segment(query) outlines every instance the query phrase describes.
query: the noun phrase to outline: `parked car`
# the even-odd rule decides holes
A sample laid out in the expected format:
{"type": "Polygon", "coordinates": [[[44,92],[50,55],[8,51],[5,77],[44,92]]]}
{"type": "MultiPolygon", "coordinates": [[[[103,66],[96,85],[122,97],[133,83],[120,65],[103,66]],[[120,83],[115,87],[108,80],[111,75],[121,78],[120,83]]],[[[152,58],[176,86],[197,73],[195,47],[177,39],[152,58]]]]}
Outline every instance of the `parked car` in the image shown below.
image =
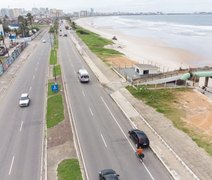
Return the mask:
{"type": "Polygon", "coordinates": [[[6,47],[2,46],[0,46],[0,56],[3,56],[8,53],[8,51],[6,47]]]}
{"type": "Polygon", "coordinates": [[[113,169],[105,169],[100,172],[99,173],[99,180],[118,180],[119,179],[119,175],[117,174],[116,173],[113,169]]]}
{"type": "Polygon", "coordinates": [[[44,43],[46,43],[46,40],[44,39],[41,41],[44,43]]]}
{"type": "Polygon", "coordinates": [[[143,147],[141,148],[145,147],[149,147],[150,142],[149,141],[148,137],[147,136],[143,131],[137,129],[133,129],[128,132],[129,136],[137,146],[138,147],[143,147]]]}
{"type": "Polygon", "coordinates": [[[30,102],[30,99],[28,93],[24,93],[22,94],[21,95],[21,96],[19,100],[19,106],[21,107],[25,107],[29,106],[30,102]]]}
{"type": "Polygon", "coordinates": [[[67,34],[64,34],[63,37],[67,37],[67,34]]]}

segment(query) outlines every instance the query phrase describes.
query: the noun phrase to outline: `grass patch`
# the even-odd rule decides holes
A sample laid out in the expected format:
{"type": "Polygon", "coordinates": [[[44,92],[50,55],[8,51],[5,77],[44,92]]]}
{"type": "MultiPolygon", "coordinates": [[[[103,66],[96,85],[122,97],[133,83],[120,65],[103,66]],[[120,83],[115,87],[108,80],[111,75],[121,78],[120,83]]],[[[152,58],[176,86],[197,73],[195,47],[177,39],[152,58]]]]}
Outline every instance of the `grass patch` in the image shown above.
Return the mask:
{"type": "Polygon", "coordinates": [[[78,35],[85,43],[90,49],[93,52],[100,58],[104,60],[105,59],[109,57],[113,57],[122,55],[123,54],[115,50],[111,49],[104,48],[104,46],[108,45],[113,44],[112,40],[110,40],[100,37],[99,35],[82,28],[77,26],[76,31],[76,32],[78,35]]]}
{"type": "Polygon", "coordinates": [[[48,25],[33,25],[32,29],[33,28],[37,28],[40,29],[45,28],[50,26],[48,25]]]}
{"type": "Polygon", "coordinates": [[[58,176],[58,180],[83,180],[80,169],[79,163],[77,159],[66,159],[68,160],[63,160],[59,165],[57,170],[58,176]]]}
{"type": "Polygon", "coordinates": [[[57,49],[58,49],[58,36],[55,32],[54,34],[54,48],[57,49]]]}
{"type": "Polygon", "coordinates": [[[64,113],[63,100],[62,95],[58,93],[59,94],[56,94],[48,98],[47,103],[47,128],[49,128],[53,127],[59,123],[64,119],[64,113]]]}
{"type": "Polygon", "coordinates": [[[151,89],[151,90],[143,86],[140,86],[136,89],[131,86],[126,87],[130,93],[135,97],[138,99],[142,100],[148,105],[156,109],[157,112],[163,113],[166,117],[172,121],[175,127],[181,130],[186,133],[196,142],[198,146],[204,148],[206,152],[208,152],[211,156],[212,154],[212,144],[210,138],[207,137],[195,129],[191,127],[188,127],[185,122],[180,119],[185,116],[185,112],[181,109],[177,107],[175,103],[177,98],[176,96],[177,92],[182,91],[190,91],[190,89],[181,88],[173,89],[151,89]]]}
{"type": "Polygon", "coordinates": [[[50,64],[52,65],[57,64],[57,50],[55,49],[51,49],[50,56],[50,64]]]}
{"type": "Polygon", "coordinates": [[[53,74],[54,76],[56,72],[56,76],[60,76],[61,74],[61,69],[60,65],[55,65],[53,69],[53,74]]]}

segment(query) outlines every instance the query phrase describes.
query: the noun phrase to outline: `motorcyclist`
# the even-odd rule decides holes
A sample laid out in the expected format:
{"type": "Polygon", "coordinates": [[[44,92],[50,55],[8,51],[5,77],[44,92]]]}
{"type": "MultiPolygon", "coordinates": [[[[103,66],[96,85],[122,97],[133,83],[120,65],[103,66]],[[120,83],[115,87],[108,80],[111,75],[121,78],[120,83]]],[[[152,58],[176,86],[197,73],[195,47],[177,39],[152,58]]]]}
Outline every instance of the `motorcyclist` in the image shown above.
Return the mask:
{"type": "Polygon", "coordinates": [[[144,157],[143,150],[141,147],[138,147],[136,152],[139,158],[143,158],[144,157]]]}

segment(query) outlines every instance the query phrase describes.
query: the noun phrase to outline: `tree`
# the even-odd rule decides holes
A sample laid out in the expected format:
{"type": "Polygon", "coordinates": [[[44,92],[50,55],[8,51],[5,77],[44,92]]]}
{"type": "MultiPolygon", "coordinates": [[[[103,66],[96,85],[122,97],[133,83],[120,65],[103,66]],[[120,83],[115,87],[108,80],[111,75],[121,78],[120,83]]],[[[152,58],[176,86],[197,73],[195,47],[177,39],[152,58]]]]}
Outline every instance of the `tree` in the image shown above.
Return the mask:
{"type": "Polygon", "coordinates": [[[20,29],[22,33],[22,35],[24,38],[27,32],[28,27],[27,26],[28,24],[26,19],[22,16],[18,16],[18,21],[20,29]]]}
{"type": "Polygon", "coordinates": [[[74,29],[76,29],[76,23],[74,22],[72,22],[71,27],[74,29]]]}
{"type": "Polygon", "coordinates": [[[27,15],[27,20],[32,27],[33,17],[31,14],[31,13],[27,13],[26,17],[27,15]]]}

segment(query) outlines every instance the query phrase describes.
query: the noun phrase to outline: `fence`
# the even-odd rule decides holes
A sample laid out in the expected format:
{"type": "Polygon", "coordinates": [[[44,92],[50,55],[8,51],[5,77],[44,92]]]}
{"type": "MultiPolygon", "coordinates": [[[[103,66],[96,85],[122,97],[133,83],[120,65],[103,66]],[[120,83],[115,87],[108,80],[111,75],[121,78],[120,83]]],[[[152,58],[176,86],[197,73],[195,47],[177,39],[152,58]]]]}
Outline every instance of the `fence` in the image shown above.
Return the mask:
{"type": "Polygon", "coordinates": [[[9,67],[18,57],[25,48],[27,46],[27,42],[23,42],[19,44],[14,50],[11,54],[6,60],[6,61],[0,64],[0,75],[2,75],[9,67]]]}

